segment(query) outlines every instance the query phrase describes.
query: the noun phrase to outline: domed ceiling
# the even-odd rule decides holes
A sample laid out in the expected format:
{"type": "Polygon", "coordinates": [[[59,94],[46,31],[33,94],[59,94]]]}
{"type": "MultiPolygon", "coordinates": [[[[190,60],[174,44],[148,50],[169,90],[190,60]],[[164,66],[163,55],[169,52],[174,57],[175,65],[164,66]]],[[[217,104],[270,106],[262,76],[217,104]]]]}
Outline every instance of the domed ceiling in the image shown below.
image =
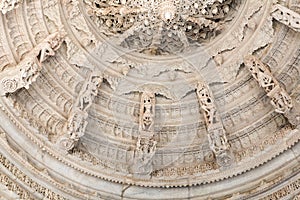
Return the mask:
{"type": "Polygon", "coordinates": [[[0,120],[0,199],[232,199],[300,199],[300,158],[299,130],[300,118],[300,0],[294,0],[124,0],[49,0],[0,0],[0,120]]]}

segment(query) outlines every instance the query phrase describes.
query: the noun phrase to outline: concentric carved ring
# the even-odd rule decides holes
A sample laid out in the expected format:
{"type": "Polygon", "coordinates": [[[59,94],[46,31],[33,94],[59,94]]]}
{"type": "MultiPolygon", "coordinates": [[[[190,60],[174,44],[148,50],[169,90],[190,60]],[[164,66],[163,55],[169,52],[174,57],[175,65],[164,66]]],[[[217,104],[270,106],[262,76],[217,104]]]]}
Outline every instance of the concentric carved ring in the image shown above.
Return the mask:
{"type": "Polygon", "coordinates": [[[5,91],[9,93],[15,92],[17,88],[18,83],[17,80],[13,79],[8,79],[6,78],[2,80],[2,86],[4,90],[5,91]]]}

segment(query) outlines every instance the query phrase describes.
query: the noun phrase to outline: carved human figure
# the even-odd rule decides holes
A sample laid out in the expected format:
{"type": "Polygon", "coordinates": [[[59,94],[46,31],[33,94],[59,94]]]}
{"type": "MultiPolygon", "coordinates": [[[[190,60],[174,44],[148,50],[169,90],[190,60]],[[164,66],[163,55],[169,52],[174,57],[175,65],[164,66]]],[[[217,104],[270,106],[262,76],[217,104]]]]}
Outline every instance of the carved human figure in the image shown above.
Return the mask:
{"type": "Polygon", "coordinates": [[[143,130],[147,131],[148,130],[152,129],[153,122],[153,118],[151,113],[147,111],[147,112],[144,113],[143,118],[143,130]]]}
{"type": "Polygon", "coordinates": [[[291,98],[287,93],[283,91],[278,91],[280,92],[275,93],[273,97],[271,99],[271,103],[274,107],[276,112],[281,113],[283,114],[287,112],[293,107],[291,98]]]}
{"type": "Polygon", "coordinates": [[[32,51],[31,50],[25,58],[25,59],[21,61],[19,65],[21,68],[21,80],[25,82],[25,88],[28,89],[29,85],[33,82],[35,81],[38,76],[41,69],[41,63],[46,60],[49,56],[53,56],[55,55],[55,51],[59,48],[63,40],[62,35],[58,32],[57,32],[50,35],[42,42],[35,47],[34,47],[32,51]],[[37,58],[38,60],[35,59],[37,58]]]}
{"type": "Polygon", "coordinates": [[[156,150],[156,146],[157,142],[152,138],[150,138],[152,139],[139,137],[135,153],[135,162],[136,168],[137,168],[139,173],[149,173],[149,168],[151,168],[151,161],[154,155],[156,150]]]}
{"type": "Polygon", "coordinates": [[[39,58],[39,62],[41,63],[46,60],[49,56],[54,56],[56,51],[61,47],[61,43],[62,44],[64,39],[65,33],[63,32],[58,31],[48,36],[42,43],[38,45],[38,51],[36,56],[39,58]]]}
{"type": "Polygon", "coordinates": [[[65,148],[65,150],[69,151],[73,149],[81,137],[84,136],[85,130],[88,123],[87,121],[88,115],[88,111],[87,113],[88,108],[92,105],[94,97],[98,95],[98,90],[102,82],[103,78],[101,74],[93,71],[84,84],[72,109],[69,116],[66,126],[67,127],[66,134],[61,137],[61,147],[65,148]]]}
{"type": "Polygon", "coordinates": [[[272,90],[275,86],[275,84],[272,77],[268,75],[269,74],[263,72],[260,70],[259,69],[257,76],[259,83],[262,86],[260,87],[266,88],[264,89],[268,92],[272,90]]]}
{"type": "Polygon", "coordinates": [[[25,65],[20,69],[21,73],[21,79],[23,82],[25,88],[28,89],[30,84],[35,81],[39,74],[39,72],[41,67],[35,62],[35,59],[28,59],[28,61],[23,63],[25,63],[25,65]]]}
{"type": "Polygon", "coordinates": [[[13,68],[8,68],[4,70],[0,73],[0,76],[2,84],[5,83],[1,88],[0,93],[2,95],[14,92],[19,89],[25,87],[27,90],[31,84],[36,81],[37,78],[40,74],[42,67],[42,62],[50,56],[55,55],[55,51],[59,48],[63,40],[63,36],[59,31],[50,35],[32,49],[29,53],[25,54],[19,63],[13,68]]]}
{"type": "Polygon", "coordinates": [[[275,86],[275,82],[273,78],[268,72],[266,68],[261,63],[257,62],[255,58],[251,56],[250,56],[245,59],[245,64],[248,68],[254,78],[258,81],[259,85],[265,89],[267,91],[265,92],[270,92],[275,86]]]}
{"type": "Polygon", "coordinates": [[[148,92],[144,92],[141,97],[140,116],[140,131],[153,131],[154,121],[155,107],[155,97],[154,93],[148,92]]]}
{"type": "Polygon", "coordinates": [[[219,129],[215,129],[209,132],[209,141],[211,148],[214,152],[214,153],[218,154],[227,150],[229,145],[228,144],[227,138],[225,133],[224,129],[220,128],[219,129]]]}
{"type": "Polygon", "coordinates": [[[87,125],[87,121],[88,115],[87,113],[77,109],[73,113],[72,111],[71,116],[68,121],[67,126],[68,133],[70,137],[69,138],[75,141],[76,141],[85,134],[84,133],[84,132],[87,125]]]}
{"type": "Polygon", "coordinates": [[[232,156],[229,150],[229,145],[227,140],[226,133],[221,120],[219,116],[218,117],[217,109],[212,96],[207,86],[202,83],[198,83],[196,90],[200,106],[203,111],[203,115],[204,115],[207,128],[208,138],[210,148],[214,153],[216,157],[217,161],[218,164],[223,167],[230,165],[232,163],[226,163],[221,161],[225,157],[232,161],[232,156]]]}
{"type": "Polygon", "coordinates": [[[291,98],[288,94],[280,85],[276,79],[274,78],[269,70],[266,65],[256,58],[256,57],[250,55],[246,57],[245,56],[244,62],[247,67],[252,74],[252,75],[258,82],[260,86],[264,88],[267,93],[267,94],[271,99],[271,103],[275,109],[275,111],[282,114],[286,113],[293,107],[291,98]]]}
{"type": "Polygon", "coordinates": [[[39,55],[38,54],[39,62],[41,63],[46,60],[49,56],[53,56],[55,55],[55,51],[52,49],[50,44],[48,43],[44,43],[44,44],[41,48],[39,55]]]}
{"type": "Polygon", "coordinates": [[[153,128],[154,124],[155,108],[155,93],[147,91],[142,93],[140,101],[140,107],[139,128],[140,134],[137,141],[134,158],[134,165],[135,171],[139,174],[149,175],[152,170],[152,166],[151,161],[154,155],[156,150],[156,146],[157,142],[153,139],[154,132],[153,128]]]}
{"type": "Polygon", "coordinates": [[[78,105],[81,110],[86,111],[92,104],[94,97],[97,96],[98,92],[98,90],[103,80],[103,78],[101,75],[97,74],[91,74],[87,82],[85,82],[83,87],[79,95],[79,100],[78,105]]]}

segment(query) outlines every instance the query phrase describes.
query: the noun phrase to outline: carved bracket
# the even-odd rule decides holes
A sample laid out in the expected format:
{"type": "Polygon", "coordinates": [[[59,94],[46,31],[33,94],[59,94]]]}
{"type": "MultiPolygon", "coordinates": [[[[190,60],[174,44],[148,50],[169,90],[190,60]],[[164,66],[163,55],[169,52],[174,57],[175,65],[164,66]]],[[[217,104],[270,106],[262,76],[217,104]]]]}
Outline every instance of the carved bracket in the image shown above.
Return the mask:
{"type": "Polygon", "coordinates": [[[283,24],[298,32],[300,32],[300,14],[297,13],[291,10],[286,7],[279,4],[274,5],[274,6],[271,14],[274,19],[283,24]]]}
{"type": "Polygon", "coordinates": [[[267,66],[254,56],[249,56],[245,57],[244,62],[246,66],[262,88],[266,91],[267,95],[271,98],[271,103],[275,109],[276,112],[284,114],[290,111],[293,107],[292,100],[288,93],[281,87],[279,83],[273,76],[267,66]]]}
{"type": "Polygon", "coordinates": [[[0,0],[0,12],[1,10],[2,14],[5,14],[10,11],[18,7],[20,3],[21,4],[24,1],[22,0],[0,0]]]}
{"type": "Polygon", "coordinates": [[[58,142],[60,147],[68,152],[72,150],[77,144],[79,140],[84,134],[86,127],[88,123],[87,121],[88,115],[88,110],[91,106],[95,97],[97,96],[99,88],[103,80],[102,74],[98,73],[91,73],[87,80],[85,82],[83,86],[69,115],[69,117],[66,123],[65,130],[65,134],[60,138],[58,142]]]}
{"type": "Polygon", "coordinates": [[[218,164],[222,167],[227,167],[231,165],[233,161],[233,156],[230,150],[230,146],[227,139],[225,130],[223,124],[219,115],[211,93],[207,86],[199,82],[196,90],[199,103],[203,114],[205,119],[208,135],[209,144],[211,149],[214,153],[216,157],[218,164]]]}
{"type": "Polygon", "coordinates": [[[134,155],[134,173],[140,175],[145,176],[149,175],[152,171],[152,162],[151,162],[156,150],[156,146],[157,142],[154,139],[154,128],[155,106],[155,94],[151,92],[144,92],[141,96],[140,109],[139,124],[139,128],[140,134],[138,138],[134,155]]]}
{"type": "Polygon", "coordinates": [[[57,32],[50,35],[42,42],[35,47],[18,63],[16,67],[6,69],[0,73],[0,81],[1,85],[0,88],[0,93],[2,96],[8,93],[12,93],[16,91],[21,88],[25,88],[28,89],[31,84],[35,82],[40,73],[42,69],[42,62],[46,60],[49,57],[55,55],[55,51],[59,49],[63,41],[64,34],[60,33],[61,32],[57,32]]]}
{"type": "Polygon", "coordinates": [[[254,56],[250,55],[250,56],[245,57],[244,62],[246,66],[252,74],[252,75],[257,81],[262,88],[264,88],[267,94],[270,98],[270,102],[274,108],[277,113],[285,114],[283,115],[288,119],[291,124],[296,126],[300,124],[299,112],[295,107],[293,104],[292,98],[290,96],[285,90],[285,89],[281,87],[279,83],[273,76],[267,66],[254,56]]]}

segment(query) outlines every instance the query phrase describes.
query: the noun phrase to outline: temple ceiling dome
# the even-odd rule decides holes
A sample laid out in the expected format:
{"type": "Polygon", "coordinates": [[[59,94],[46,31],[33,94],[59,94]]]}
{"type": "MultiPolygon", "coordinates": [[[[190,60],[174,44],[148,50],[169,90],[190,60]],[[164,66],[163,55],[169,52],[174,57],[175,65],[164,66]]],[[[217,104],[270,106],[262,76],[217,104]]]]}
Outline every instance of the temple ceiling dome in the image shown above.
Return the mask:
{"type": "Polygon", "coordinates": [[[140,0],[0,0],[0,198],[9,199],[195,199],[299,199],[300,166],[299,162],[300,86],[300,15],[299,0],[140,0]]]}

